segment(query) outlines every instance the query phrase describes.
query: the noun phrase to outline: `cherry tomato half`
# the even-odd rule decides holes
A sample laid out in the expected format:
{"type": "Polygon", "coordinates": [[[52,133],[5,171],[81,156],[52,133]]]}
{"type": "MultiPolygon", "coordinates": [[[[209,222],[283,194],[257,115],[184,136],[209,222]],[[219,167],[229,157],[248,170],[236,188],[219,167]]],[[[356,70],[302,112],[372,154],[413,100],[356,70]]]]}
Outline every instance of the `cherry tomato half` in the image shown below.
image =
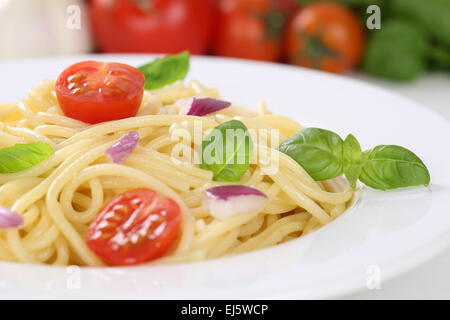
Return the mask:
{"type": "Polygon", "coordinates": [[[144,90],[145,76],[137,69],[128,65],[119,63],[105,63],[94,61],[85,61],[71,65],[61,73],[56,82],[56,92],[58,101],[62,110],[66,116],[91,124],[125,118],[135,116],[138,110],[142,100],[144,90]]]}
{"type": "Polygon", "coordinates": [[[342,73],[356,67],[360,61],[362,54],[365,41],[365,36],[362,23],[358,17],[349,9],[341,4],[329,2],[320,2],[305,7],[297,12],[291,20],[285,35],[284,48],[284,53],[289,62],[301,66],[313,68],[336,73],[342,73]]]}
{"type": "Polygon", "coordinates": [[[108,203],[104,207],[90,226],[87,237],[88,247],[95,253],[107,262],[113,265],[134,265],[156,259],[164,255],[170,248],[176,239],[180,231],[182,216],[180,208],[176,202],[169,198],[162,197],[157,192],[144,188],[129,191],[115,197],[108,203]]]}

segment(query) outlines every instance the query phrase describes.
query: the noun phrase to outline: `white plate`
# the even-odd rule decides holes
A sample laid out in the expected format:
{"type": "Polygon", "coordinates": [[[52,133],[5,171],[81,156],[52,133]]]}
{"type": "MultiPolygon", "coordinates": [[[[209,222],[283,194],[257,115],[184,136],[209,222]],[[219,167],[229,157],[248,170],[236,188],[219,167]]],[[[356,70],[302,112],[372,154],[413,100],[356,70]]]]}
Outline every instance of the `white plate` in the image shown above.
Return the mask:
{"type": "MultiPolygon", "coordinates": [[[[340,218],[312,234],[278,246],[241,255],[204,262],[159,266],[147,266],[123,268],[91,268],[73,269],[5,263],[0,263],[0,298],[154,298],[163,299],[192,298],[316,298],[337,297],[376,283],[379,278],[382,283],[424,262],[442,250],[449,244],[450,214],[450,150],[449,146],[450,132],[449,122],[409,100],[373,86],[333,75],[276,64],[268,64],[227,59],[197,57],[193,59],[189,77],[198,78],[208,86],[219,87],[223,97],[236,103],[254,107],[260,99],[265,99],[274,112],[290,116],[304,124],[331,129],[342,135],[354,133],[365,149],[380,144],[398,144],[411,149],[423,160],[430,170],[432,181],[431,186],[390,192],[379,192],[363,189],[358,202],[340,218]],[[81,276],[78,290],[77,275],[81,276]]],[[[88,58],[123,62],[138,65],[151,59],[147,56],[103,56],[42,59],[0,64],[0,101],[16,101],[43,78],[56,78],[60,71],[71,63],[88,58]]]]}

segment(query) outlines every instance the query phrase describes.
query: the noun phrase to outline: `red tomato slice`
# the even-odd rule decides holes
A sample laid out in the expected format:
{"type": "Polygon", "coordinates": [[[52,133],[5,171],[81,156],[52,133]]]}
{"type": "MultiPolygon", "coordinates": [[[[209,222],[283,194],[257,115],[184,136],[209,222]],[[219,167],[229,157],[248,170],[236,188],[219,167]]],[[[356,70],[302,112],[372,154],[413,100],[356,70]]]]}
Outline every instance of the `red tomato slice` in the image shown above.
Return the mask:
{"type": "Polygon", "coordinates": [[[145,77],[139,70],[129,65],[118,63],[105,63],[94,61],[85,61],[71,65],[61,73],[56,82],[56,94],[61,108],[66,116],[91,124],[125,118],[135,116],[141,103],[144,90],[145,77]]]}
{"type": "Polygon", "coordinates": [[[177,203],[172,199],[160,196],[157,192],[144,188],[129,191],[115,197],[101,210],[95,220],[91,223],[87,237],[87,244],[91,250],[107,262],[113,265],[133,265],[150,261],[163,256],[170,248],[176,239],[180,231],[182,217],[181,210],[177,203]]]}

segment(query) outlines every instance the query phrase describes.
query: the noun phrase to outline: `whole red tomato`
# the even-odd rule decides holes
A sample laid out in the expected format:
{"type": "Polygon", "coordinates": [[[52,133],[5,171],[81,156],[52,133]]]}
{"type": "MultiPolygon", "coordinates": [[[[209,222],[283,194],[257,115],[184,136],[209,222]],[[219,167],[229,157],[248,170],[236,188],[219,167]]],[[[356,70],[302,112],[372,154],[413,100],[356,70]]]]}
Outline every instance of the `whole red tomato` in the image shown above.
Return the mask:
{"type": "Polygon", "coordinates": [[[219,55],[225,56],[259,60],[275,61],[280,59],[281,55],[282,34],[286,18],[286,12],[278,6],[278,0],[224,0],[220,2],[219,11],[219,21],[218,32],[215,41],[215,53],[219,55]]]}
{"type": "Polygon", "coordinates": [[[187,49],[193,54],[203,54],[208,50],[214,34],[217,11],[216,5],[210,0],[92,0],[91,9],[92,23],[97,42],[101,50],[108,52],[145,52],[176,53],[187,49]]]}
{"type": "Polygon", "coordinates": [[[365,43],[365,35],[362,23],[358,17],[348,8],[337,3],[325,2],[320,2],[305,7],[297,12],[292,18],[286,32],[284,42],[284,53],[289,62],[301,66],[319,69],[326,71],[337,73],[342,73],[356,67],[360,61],[365,43]]]}
{"type": "Polygon", "coordinates": [[[274,0],[276,3],[277,7],[288,15],[292,14],[294,13],[296,9],[300,7],[300,2],[297,0],[274,0]]]}

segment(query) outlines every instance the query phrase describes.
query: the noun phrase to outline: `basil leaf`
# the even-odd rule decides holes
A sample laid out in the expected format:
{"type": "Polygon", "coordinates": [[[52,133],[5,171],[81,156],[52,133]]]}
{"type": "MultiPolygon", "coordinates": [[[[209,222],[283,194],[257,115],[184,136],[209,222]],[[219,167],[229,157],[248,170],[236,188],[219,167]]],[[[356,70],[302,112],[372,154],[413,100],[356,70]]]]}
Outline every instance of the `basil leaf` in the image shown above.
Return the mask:
{"type": "Polygon", "coordinates": [[[342,174],[343,170],[342,160],[343,150],[343,140],[336,134],[327,130],[316,128],[307,128],[300,131],[282,143],[279,147],[279,151],[285,153],[301,165],[315,181],[330,179],[336,177],[342,174]]]}
{"type": "Polygon", "coordinates": [[[42,161],[46,159],[53,153],[53,149],[48,143],[40,142],[33,142],[35,143],[22,144],[18,144],[8,147],[0,149],[0,173],[13,173],[21,171],[29,168],[34,166],[42,161]]]}
{"type": "Polygon", "coordinates": [[[415,22],[397,18],[386,20],[380,30],[373,31],[366,48],[362,65],[363,70],[372,75],[400,81],[410,81],[417,77],[426,70],[427,64],[426,58],[428,45],[426,34],[418,26],[415,22]]]}
{"type": "Polygon", "coordinates": [[[160,88],[166,85],[185,78],[189,70],[189,61],[190,55],[188,51],[183,52],[175,55],[169,55],[163,58],[157,59],[149,63],[138,68],[145,76],[145,89],[150,90],[160,88]]]}
{"type": "Polygon", "coordinates": [[[366,185],[375,189],[386,190],[404,187],[423,185],[428,185],[430,181],[430,175],[425,165],[414,153],[403,147],[392,145],[381,145],[363,153],[365,159],[359,179],[366,185]]]}
{"type": "Polygon", "coordinates": [[[363,155],[360,144],[355,137],[350,133],[346,138],[343,143],[343,171],[347,179],[352,187],[355,188],[357,181],[360,175],[362,169],[363,159],[363,155]]]}
{"type": "Polygon", "coordinates": [[[420,0],[389,0],[389,12],[395,17],[404,17],[425,31],[430,33],[434,37],[433,42],[442,43],[443,45],[450,46],[450,27],[448,14],[450,11],[450,1],[446,0],[430,0],[426,1],[420,0]]]}
{"type": "Polygon", "coordinates": [[[247,128],[241,121],[236,120],[232,120],[221,124],[213,129],[203,140],[201,148],[201,156],[202,162],[200,167],[213,172],[215,181],[239,181],[242,176],[248,170],[250,163],[253,150],[253,143],[247,128]]]}

